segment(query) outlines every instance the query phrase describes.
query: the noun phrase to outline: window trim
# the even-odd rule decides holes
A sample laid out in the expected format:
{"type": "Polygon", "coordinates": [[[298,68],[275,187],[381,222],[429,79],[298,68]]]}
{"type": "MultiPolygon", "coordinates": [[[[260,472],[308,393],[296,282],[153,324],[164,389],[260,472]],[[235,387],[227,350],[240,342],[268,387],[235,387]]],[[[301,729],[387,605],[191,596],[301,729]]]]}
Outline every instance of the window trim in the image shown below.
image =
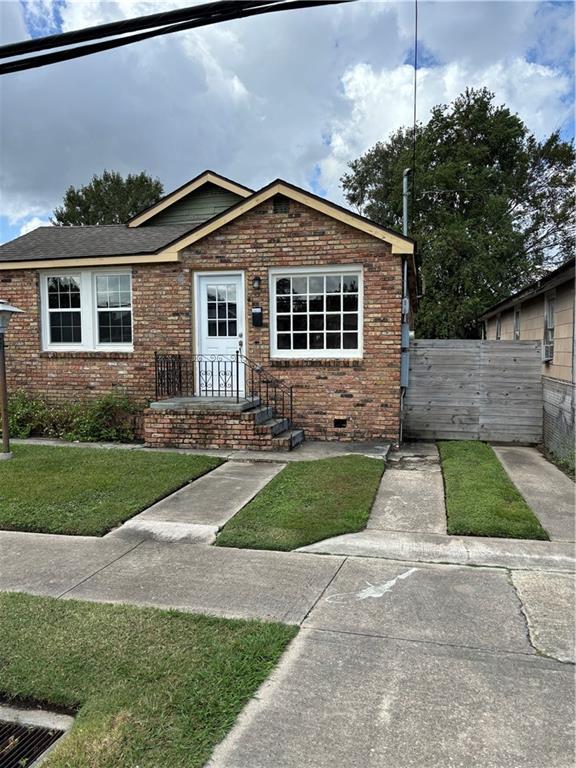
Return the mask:
{"type": "Polygon", "coordinates": [[[521,340],[521,305],[514,305],[513,318],[513,340],[517,341],[521,340]]]}
{"type": "Polygon", "coordinates": [[[86,270],[70,269],[44,271],[40,272],[40,301],[41,343],[42,351],[51,352],[133,352],[134,330],[133,301],[132,270],[128,268],[100,268],[86,270]],[[126,275],[130,276],[131,296],[131,302],[130,307],[132,331],[132,343],[99,343],[98,338],[98,310],[96,296],[96,279],[97,275],[126,275]],[[81,307],[80,305],[82,343],[51,343],[49,333],[48,280],[53,277],[73,277],[80,282],[81,307]]]}
{"type": "Polygon", "coordinates": [[[354,264],[347,264],[341,265],[331,264],[326,266],[308,267],[275,267],[269,269],[269,275],[270,347],[270,358],[277,360],[320,360],[334,359],[339,360],[362,359],[364,355],[363,321],[364,317],[364,273],[362,265],[354,264]],[[280,276],[327,275],[334,274],[358,274],[358,349],[322,350],[278,350],[276,337],[277,331],[275,279],[280,276]]]}
{"type": "Polygon", "coordinates": [[[555,348],[555,331],[556,309],[555,305],[556,299],[556,290],[546,292],[544,299],[544,316],[543,331],[542,350],[543,362],[553,364],[555,348]],[[552,326],[548,325],[550,302],[553,302],[554,308],[552,315],[552,326]],[[549,340],[548,333],[551,329],[553,334],[551,341],[549,340]],[[546,350],[551,348],[551,353],[546,350]]]}

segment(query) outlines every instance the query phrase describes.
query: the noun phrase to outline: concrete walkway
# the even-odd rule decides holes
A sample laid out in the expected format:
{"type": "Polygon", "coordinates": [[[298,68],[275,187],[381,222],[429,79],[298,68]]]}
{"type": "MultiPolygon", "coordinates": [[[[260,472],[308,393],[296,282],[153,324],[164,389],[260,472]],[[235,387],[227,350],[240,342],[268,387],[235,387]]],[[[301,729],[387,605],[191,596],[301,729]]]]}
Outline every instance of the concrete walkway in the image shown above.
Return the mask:
{"type": "Polygon", "coordinates": [[[245,463],[229,461],[162,500],[131,519],[105,537],[130,536],[136,540],[149,539],[161,541],[184,541],[210,544],[215,540],[218,530],[282,470],[285,464],[273,463],[245,463]]]}
{"type": "Polygon", "coordinates": [[[410,447],[390,454],[387,461],[388,467],[383,477],[366,528],[370,530],[385,530],[421,533],[446,534],[446,515],[443,484],[438,451],[433,443],[411,444],[410,447]]]}
{"type": "Polygon", "coordinates": [[[208,763],[211,768],[375,768],[386,765],[402,768],[467,765],[471,753],[478,768],[541,768],[545,766],[568,768],[574,748],[573,708],[574,668],[567,661],[574,659],[574,575],[400,562],[394,561],[217,548],[184,543],[138,542],[111,536],[102,539],[5,532],[0,533],[0,589],[73,599],[144,605],[233,618],[275,620],[300,625],[301,631],[282,658],[275,672],[258,692],[208,763]]]}
{"type": "Polygon", "coordinates": [[[575,484],[560,470],[544,458],[540,452],[533,448],[509,446],[493,446],[494,450],[512,481],[523,496],[553,541],[575,541],[576,533],[575,484]]]}
{"type": "Polygon", "coordinates": [[[298,461],[308,461],[353,454],[364,455],[374,458],[385,459],[390,449],[390,444],[385,442],[345,442],[305,441],[291,451],[258,451],[219,449],[200,449],[146,448],[142,443],[104,443],[72,442],[56,439],[30,438],[28,439],[12,439],[12,444],[42,445],[60,447],[91,448],[106,450],[113,449],[150,452],[168,452],[191,455],[206,455],[218,457],[229,461],[248,462],[277,462],[282,463],[298,461]]]}

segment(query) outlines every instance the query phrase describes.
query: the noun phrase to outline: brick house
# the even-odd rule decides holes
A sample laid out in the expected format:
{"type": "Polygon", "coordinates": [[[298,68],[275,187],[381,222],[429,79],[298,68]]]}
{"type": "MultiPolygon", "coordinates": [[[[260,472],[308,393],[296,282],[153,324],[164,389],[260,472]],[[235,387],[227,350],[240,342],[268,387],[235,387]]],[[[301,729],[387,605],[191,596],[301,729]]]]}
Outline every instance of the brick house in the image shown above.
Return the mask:
{"type": "Polygon", "coordinates": [[[279,179],[255,192],[208,170],[121,226],[41,227],[0,247],[0,297],[26,311],[13,319],[6,341],[9,387],[57,399],[80,399],[120,389],[145,405],[144,438],[151,445],[289,448],[306,436],[324,440],[398,440],[400,427],[402,324],[406,346],[407,297],[415,286],[414,247],[412,240],[279,179]]]}

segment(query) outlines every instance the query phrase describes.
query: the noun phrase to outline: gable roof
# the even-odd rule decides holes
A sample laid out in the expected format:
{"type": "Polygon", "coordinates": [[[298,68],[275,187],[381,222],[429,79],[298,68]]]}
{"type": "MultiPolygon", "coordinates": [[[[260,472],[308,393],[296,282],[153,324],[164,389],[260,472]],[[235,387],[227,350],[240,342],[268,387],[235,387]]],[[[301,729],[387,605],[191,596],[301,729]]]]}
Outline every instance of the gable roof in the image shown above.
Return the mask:
{"type": "Polygon", "coordinates": [[[66,266],[86,266],[101,264],[127,264],[137,262],[172,262],[180,260],[182,250],[236,219],[277,194],[282,195],[389,244],[393,254],[414,256],[414,240],[278,178],[255,193],[210,171],[206,171],[124,225],[41,227],[0,247],[0,270],[66,266]],[[207,183],[215,184],[214,177],[218,178],[220,186],[225,182],[241,190],[241,201],[197,226],[186,224],[166,224],[140,227],[135,221],[141,223],[160,212],[156,207],[164,204],[164,209],[190,193],[193,184],[196,189],[207,183]]]}
{"type": "Polygon", "coordinates": [[[190,231],[190,225],[168,225],[157,227],[130,228],[124,224],[118,225],[72,226],[50,226],[40,227],[1,246],[0,247],[0,262],[34,261],[119,256],[127,255],[134,256],[155,254],[190,231]]]}
{"type": "Polygon", "coordinates": [[[206,170],[191,180],[167,195],[156,203],[140,212],[130,219],[127,223],[129,227],[134,228],[139,226],[208,183],[215,185],[239,196],[245,198],[253,194],[253,190],[216,173],[210,170],[206,170]]]}
{"type": "Polygon", "coordinates": [[[574,279],[575,275],[576,256],[565,261],[561,266],[538,279],[519,291],[512,294],[508,297],[493,305],[482,314],[479,319],[481,321],[486,320],[495,315],[512,307],[516,304],[539,295],[560,285],[574,279]]]}
{"type": "Polygon", "coordinates": [[[374,222],[345,208],[280,179],[276,179],[268,185],[226,210],[195,228],[181,239],[171,245],[167,251],[180,250],[187,247],[208,235],[274,196],[280,194],[362,231],[391,245],[393,254],[414,254],[414,241],[410,238],[374,222]]]}

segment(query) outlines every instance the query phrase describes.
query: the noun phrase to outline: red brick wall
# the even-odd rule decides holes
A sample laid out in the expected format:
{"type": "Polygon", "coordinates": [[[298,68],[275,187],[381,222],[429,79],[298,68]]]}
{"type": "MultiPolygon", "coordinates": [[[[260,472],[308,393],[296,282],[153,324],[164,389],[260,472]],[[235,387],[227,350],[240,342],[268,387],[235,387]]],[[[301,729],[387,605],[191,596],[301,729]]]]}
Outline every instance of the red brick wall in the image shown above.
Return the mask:
{"type": "Polygon", "coordinates": [[[272,448],[289,450],[285,439],[274,440],[270,432],[264,425],[256,425],[252,412],[219,411],[210,411],[200,408],[188,408],[184,411],[178,410],[158,410],[150,408],[144,412],[144,424],[143,435],[146,445],[151,447],[201,448],[214,449],[225,448],[230,450],[251,449],[268,450],[272,448]]]}
{"type": "Polygon", "coordinates": [[[304,428],[308,437],[323,439],[398,439],[399,419],[401,261],[386,244],[326,216],[291,201],[289,213],[273,213],[270,200],[185,250],[182,263],[133,266],[134,353],[48,353],[40,351],[38,275],[33,271],[0,272],[0,296],[25,310],[27,314],[13,318],[7,338],[9,385],[60,399],[94,396],[121,387],[142,402],[154,398],[154,351],[187,352],[192,351],[192,290],[194,270],[231,269],[246,270],[247,314],[247,356],[271,368],[273,374],[294,386],[296,426],[304,428]],[[269,320],[268,267],[318,266],[355,263],[364,267],[364,359],[358,360],[269,361],[269,320]],[[265,315],[262,329],[250,326],[251,306],[261,306],[265,315]],[[262,277],[262,288],[255,292],[251,285],[255,275],[262,277]],[[334,429],[334,419],[347,419],[346,429],[334,429]]]}

